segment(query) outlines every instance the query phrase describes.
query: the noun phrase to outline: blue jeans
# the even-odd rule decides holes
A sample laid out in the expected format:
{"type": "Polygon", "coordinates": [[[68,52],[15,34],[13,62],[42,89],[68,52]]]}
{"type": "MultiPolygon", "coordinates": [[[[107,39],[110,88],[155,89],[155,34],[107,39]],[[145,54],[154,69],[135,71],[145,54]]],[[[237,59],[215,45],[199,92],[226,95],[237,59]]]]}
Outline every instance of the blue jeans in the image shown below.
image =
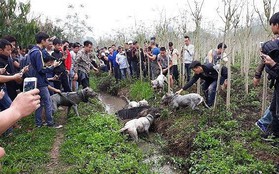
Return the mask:
{"type": "Polygon", "coordinates": [[[209,107],[211,107],[214,103],[216,93],[217,81],[214,81],[210,83],[206,81],[202,84],[202,89],[204,93],[206,102],[209,107]]]}
{"type": "Polygon", "coordinates": [[[264,114],[258,121],[266,126],[270,125],[272,121],[273,120],[271,110],[270,112],[270,107],[268,107],[265,112],[264,114]]]}
{"type": "Polygon", "coordinates": [[[127,72],[127,68],[122,68],[124,69],[120,69],[121,73],[122,79],[126,79],[127,72]]]}
{"type": "Polygon", "coordinates": [[[54,124],[52,114],[52,103],[50,98],[50,94],[47,87],[39,87],[40,92],[39,94],[41,98],[41,105],[35,112],[35,122],[36,126],[42,126],[42,111],[43,107],[45,108],[46,122],[48,125],[52,125],[54,124]]]}

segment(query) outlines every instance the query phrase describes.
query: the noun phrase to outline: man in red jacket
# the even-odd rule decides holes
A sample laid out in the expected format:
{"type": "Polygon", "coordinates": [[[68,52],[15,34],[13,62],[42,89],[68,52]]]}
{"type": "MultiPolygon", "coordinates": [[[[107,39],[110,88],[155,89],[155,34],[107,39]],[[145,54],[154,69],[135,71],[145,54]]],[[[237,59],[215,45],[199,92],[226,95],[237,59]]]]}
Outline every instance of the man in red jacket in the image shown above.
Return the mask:
{"type": "Polygon", "coordinates": [[[65,65],[66,71],[69,75],[70,69],[71,71],[72,60],[71,55],[69,49],[69,42],[67,40],[63,40],[62,43],[63,47],[61,48],[66,50],[63,50],[63,53],[67,55],[66,59],[65,60],[65,65]]]}

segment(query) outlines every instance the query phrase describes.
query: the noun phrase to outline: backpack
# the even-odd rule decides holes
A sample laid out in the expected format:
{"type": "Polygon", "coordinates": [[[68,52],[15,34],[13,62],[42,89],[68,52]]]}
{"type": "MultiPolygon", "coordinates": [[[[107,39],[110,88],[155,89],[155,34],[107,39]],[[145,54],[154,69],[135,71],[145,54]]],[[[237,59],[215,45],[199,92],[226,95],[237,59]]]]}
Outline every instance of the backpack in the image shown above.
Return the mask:
{"type": "Polygon", "coordinates": [[[31,53],[35,51],[37,51],[40,49],[36,48],[32,49],[34,48],[32,48],[25,57],[20,60],[20,69],[22,69],[26,66],[28,66],[28,68],[29,70],[23,74],[23,79],[27,77],[34,77],[36,76],[36,72],[34,68],[31,63],[30,56],[31,53]]]}

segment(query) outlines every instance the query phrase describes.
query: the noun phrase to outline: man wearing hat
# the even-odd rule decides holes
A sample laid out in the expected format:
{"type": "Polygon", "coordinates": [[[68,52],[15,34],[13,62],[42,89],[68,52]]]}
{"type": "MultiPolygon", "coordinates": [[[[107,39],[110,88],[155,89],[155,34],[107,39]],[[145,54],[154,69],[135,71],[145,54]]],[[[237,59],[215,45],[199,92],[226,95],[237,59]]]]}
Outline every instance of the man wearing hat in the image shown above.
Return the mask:
{"type": "MultiPolygon", "coordinates": [[[[214,103],[216,93],[217,81],[218,77],[218,73],[216,69],[214,69],[213,64],[210,63],[201,65],[202,64],[198,61],[193,61],[190,65],[190,70],[191,68],[194,72],[194,76],[191,79],[183,88],[176,92],[176,94],[180,94],[183,90],[187,90],[189,88],[199,79],[205,80],[204,81],[202,85],[202,89],[204,93],[206,102],[209,107],[211,107],[214,103]]],[[[224,85],[223,84],[226,86],[227,73],[227,68],[223,66],[221,70],[221,76],[220,85],[224,85]]]]}

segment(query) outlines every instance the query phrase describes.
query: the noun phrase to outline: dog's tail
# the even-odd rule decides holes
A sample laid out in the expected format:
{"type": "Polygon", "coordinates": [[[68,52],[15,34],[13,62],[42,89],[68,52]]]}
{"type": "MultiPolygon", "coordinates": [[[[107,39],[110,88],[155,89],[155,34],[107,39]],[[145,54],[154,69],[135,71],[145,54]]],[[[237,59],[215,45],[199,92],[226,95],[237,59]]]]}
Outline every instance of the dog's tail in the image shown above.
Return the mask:
{"type": "Polygon", "coordinates": [[[127,102],[128,105],[130,102],[130,101],[126,96],[122,95],[119,97],[123,99],[127,102]]]}
{"type": "Polygon", "coordinates": [[[206,103],[203,97],[201,96],[200,95],[200,100],[198,104],[197,105],[201,104],[202,102],[203,104],[206,108],[210,108],[209,107],[206,103]]]}
{"type": "Polygon", "coordinates": [[[124,127],[118,131],[121,133],[125,131],[129,128],[126,127],[124,127]]]}

